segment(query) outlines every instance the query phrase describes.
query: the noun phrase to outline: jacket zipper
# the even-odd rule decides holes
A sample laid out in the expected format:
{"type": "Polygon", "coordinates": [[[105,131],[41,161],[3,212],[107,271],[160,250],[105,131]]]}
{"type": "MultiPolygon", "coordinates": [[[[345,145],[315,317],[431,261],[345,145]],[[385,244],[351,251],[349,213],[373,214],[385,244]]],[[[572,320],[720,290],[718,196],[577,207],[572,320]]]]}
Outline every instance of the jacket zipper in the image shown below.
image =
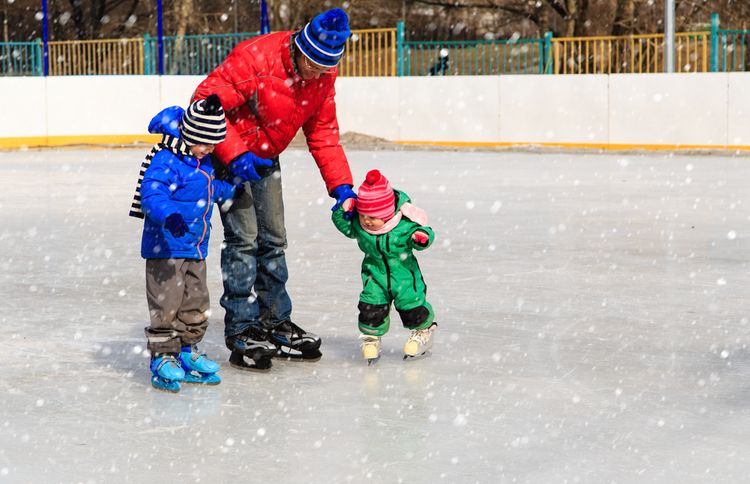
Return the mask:
{"type": "MultiPolygon", "coordinates": [[[[383,260],[386,272],[387,282],[387,292],[389,297],[393,298],[391,291],[391,286],[390,269],[387,260],[386,256],[381,247],[382,235],[378,235],[376,238],[376,247],[381,256],[383,260]]],[[[386,234],[386,242],[388,241],[388,237],[386,234]]]]}
{"type": "Polygon", "coordinates": [[[207,229],[206,216],[211,207],[212,200],[211,191],[211,180],[209,175],[205,172],[199,168],[196,169],[207,178],[207,198],[206,209],[202,217],[203,227],[203,231],[199,240],[196,246],[196,249],[198,253],[200,258],[203,259],[203,255],[200,249],[200,245],[201,245],[204,239],[207,229]]]}

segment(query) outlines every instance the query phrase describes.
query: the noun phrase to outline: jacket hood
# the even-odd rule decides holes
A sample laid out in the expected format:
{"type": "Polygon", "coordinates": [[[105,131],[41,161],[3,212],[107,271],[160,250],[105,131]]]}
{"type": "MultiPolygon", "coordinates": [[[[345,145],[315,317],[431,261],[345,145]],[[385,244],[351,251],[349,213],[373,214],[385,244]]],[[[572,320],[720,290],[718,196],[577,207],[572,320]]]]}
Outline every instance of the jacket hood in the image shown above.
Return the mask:
{"type": "Polygon", "coordinates": [[[399,190],[395,189],[393,190],[396,196],[396,211],[399,211],[401,207],[404,203],[411,202],[411,200],[409,196],[405,193],[399,190]]]}
{"type": "Polygon", "coordinates": [[[154,134],[166,134],[176,138],[180,138],[179,124],[184,114],[184,109],[179,106],[172,106],[162,110],[151,119],[148,128],[148,132],[154,134]]]}

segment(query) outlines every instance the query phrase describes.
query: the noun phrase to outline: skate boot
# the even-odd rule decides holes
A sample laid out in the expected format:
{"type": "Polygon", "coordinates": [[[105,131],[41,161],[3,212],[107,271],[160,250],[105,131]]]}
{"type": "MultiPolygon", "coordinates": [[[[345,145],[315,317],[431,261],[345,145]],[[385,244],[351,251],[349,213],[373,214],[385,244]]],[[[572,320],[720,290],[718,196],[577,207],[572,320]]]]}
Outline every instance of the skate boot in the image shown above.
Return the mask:
{"type": "Polygon", "coordinates": [[[179,358],[182,368],[185,372],[184,383],[192,383],[212,385],[216,385],[220,383],[221,379],[217,373],[220,369],[220,365],[214,361],[207,358],[207,356],[198,352],[197,347],[193,346],[183,346],[180,353],[179,358]]]}
{"type": "Polygon", "coordinates": [[[307,332],[287,319],[272,329],[268,331],[269,339],[276,347],[276,352],[275,357],[295,361],[315,362],[321,358],[322,354],[319,350],[321,343],[320,337],[312,333],[307,332]]]}
{"type": "Polygon", "coordinates": [[[379,359],[380,355],[381,338],[376,336],[366,335],[362,334],[364,335],[360,335],[362,356],[367,360],[368,366],[379,359]]]}
{"type": "Polygon", "coordinates": [[[157,389],[174,393],[178,393],[181,387],[180,382],[185,379],[185,374],[174,354],[162,354],[153,356],[150,365],[150,369],[152,373],[151,382],[153,387],[157,389]]]}
{"type": "Polygon", "coordinates": [[[231,366],[240,370],[249,371],[264,372],[269,371],[272,365],[271,359],[276,352],[276,346],[267,340],[267,335],[260,327],[252,326],[242,333],[237,335],[226,337],[225,341],[226,345],[231,351],[229,361],[231,366]],[[245,359],[250,359],[250,363],[245,359]]]}
{"type": "Polygon", "coordinates": [[[413,330],[404,347],[404,359],[423,355],[432,348],[432,335],[438,324],[434,323],[427,328],[420,330],[413,330]]]}

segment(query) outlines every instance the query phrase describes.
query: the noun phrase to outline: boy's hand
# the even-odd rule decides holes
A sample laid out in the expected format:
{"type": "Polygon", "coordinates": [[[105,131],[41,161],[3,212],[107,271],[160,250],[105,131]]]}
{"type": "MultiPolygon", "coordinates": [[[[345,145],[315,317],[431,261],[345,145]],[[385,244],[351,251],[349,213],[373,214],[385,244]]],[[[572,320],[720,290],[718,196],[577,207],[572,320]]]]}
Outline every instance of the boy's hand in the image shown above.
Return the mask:
{"type": "Polygon", "coordinates": [[[230,171],[233,177],[233,183],[238,184],[247,181],[252,182],[259,181],[262,177],[261,173],[266,174],[264,169],[273,166],[273,160],[262,158],[250,152],[246,152],[234,159],[229,165],[230,171]]]}
{"type": "Polygon", "coordinates": [[[177,213],[173,213],[166,217],[165,226],[170,233],[176,238],[182,237],[188,231],[188,227],[183,218],[181,214],[177,213]]]}
{"type": "Polygon", "coordinates": [[[416,231],[411,237],[415,244],[416,244],[423,247],[427,246],[427,245],[429,241],[429,236],[425,233],[421,231],[416,231]]]}

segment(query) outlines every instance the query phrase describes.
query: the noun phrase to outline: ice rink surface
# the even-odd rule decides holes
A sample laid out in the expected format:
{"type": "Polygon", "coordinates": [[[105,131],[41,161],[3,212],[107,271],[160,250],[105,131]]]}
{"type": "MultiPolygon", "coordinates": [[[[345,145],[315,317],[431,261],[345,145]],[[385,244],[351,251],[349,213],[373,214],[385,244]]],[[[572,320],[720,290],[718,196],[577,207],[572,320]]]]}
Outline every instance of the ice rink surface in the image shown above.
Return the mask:
{"type": "Polygon", "coordinates": [[[0,152],[3,186],[0,192],[0,278],[2,291],[0,373],[0,482],[247,482],[362,483],[733,483],[750,481],[750,158],[731,156],[576,154],[450,151],[348,151],[357,186],[368,169],[378,168],[430,215],[437,243],[418,255],[440,325],[433,354],[422,360],[402,362],[401,348],[408,334],[395,313],[380,362],[370,368],[360,359],[356,325],[361,252],[332,227],[327,195],[314,163],[305,151],[291,150],[282,157],[294,321],[323,337],[323,360],[310,364],[277,362],[269,374],[245,373],[228,367],[223,338],[220,267],[221,223],[215,211],[208,263],[213,315],[202,349],[224,365],[220,387],[187,386],[177,395],[156,392],[150,387],[143,331],[147,319],[143,262],[139,254],[141,222],[126,216],[144,149],[100,150],[0,152]]]}

